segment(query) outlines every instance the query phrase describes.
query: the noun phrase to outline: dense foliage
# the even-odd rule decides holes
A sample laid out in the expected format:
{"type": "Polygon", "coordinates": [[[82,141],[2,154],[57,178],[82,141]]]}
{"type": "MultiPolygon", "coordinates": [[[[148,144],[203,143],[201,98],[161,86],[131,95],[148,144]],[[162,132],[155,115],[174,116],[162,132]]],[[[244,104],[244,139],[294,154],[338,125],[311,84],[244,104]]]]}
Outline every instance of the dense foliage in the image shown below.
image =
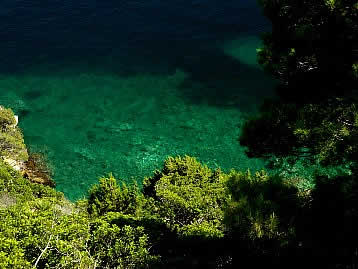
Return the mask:
{"type": "Polygon", "coordinates": [[[279,100],[267,101],[262,107],[260,115],[247,123],[244,128],[240,141],[242,145],[248,146],[248,155],[258,157],[275,155],[280,157],[289,155],[304,156],[318,155],[325,164],[334,164],[356,159],[357,155],[356,146],[357,123],[358,113],[357,109],[358,61],[358,5],[356,0],[314,1],[307,1],[285,0],[280,1],[262,0],[264,14],[271,20],[273,27],[271,32],[263,36],[264,46],[258,50],[258,59],[265,69],[282,82],[278,89],[279,100]]]}
{"type": "Polygon", "coordinates": [[[299,243],[299,247],[294,247],[286,254],[299,263],[301,257],[308,258],[330,268],[356,268],[358,261],[357,233],[353,227],[357,225],[358,215],[357,177],[358,167],[358,91],[358,2],[354,0],[305,1],[287,0],[261,0],[264,13],[272,22],[272,32],[263,36],[263,48],[258,50],[258,60],[263,67],[282,83],[277,89],[278,98],[266,101],[262,106],[260,113],[245,124],[240,137],[240,144],[247,147],[247,154],[252,157],[263,157],[275,160],[289,158],[294,162],[305,160],[306,168],[312,165],[344,167],[348,168],[348,172],[332,176],[322,173],[314,175],[315,187],[309,191],[310,197],[297,216],[296,227],[296,239],[299,243]]]}
{"type": "Polygon", "coordinates": [[[127,184],[111,176],[102,179],[89,190],[88,199],[81,200],[74,204],[66,200],[63,195],[49,187],[30,182],[4,162],[0,161],[0,243],[0,268],[179,268],[186,267],[199,268],[204,267],[208,268],[231,267],[236,258],[245,259],[245,254],[252,250],[260,256],[268,247],[262,242],[271,241],[278,245],[287,245],[287,237],[295,231],[291,221],[295,214],[286,210],[296,202],[297,188],[278,178],[272,178],[263,172],[254,174],[232,171],[228,175],[219,170],[214,171],[198,162],[195,158],[186,156],[166,159],[161,171],[156,171],[153,176],[144,180],[144,185],[141,190],[136,184],[127,184]],[[230,246],[231,240],[239,240],[244,252],[238,252],[230,246]]]}
{"type": "Polygon", "coordinates": [[[358,57],[357,51],[358,45],[357,41],[358,23],[358,5],[356,0],[318,0],[314,1],[304,0],[300,1],[296,0],[260,0],[264,15],[269,18],[272,23],[272,32],[264,35],[264,47],[258,50],[258,60],[265,68],[283,83],[280,89],[280,95],[294,102],[303,101],[311,101],[313,97],[317,100],[322,97],[326,97],[335,94],[341,95],[356,89],[358,57]]]}
{"type": "Polygon", "coordinates": [[[286,244],[289,239],[294,236],[294,218],[297,213],[299,202],[298,189],[290,183],[277,176],[271,177],[263,171],[254,173],[253,176],[249,171],[245,173],[232,171],[229,176],[228,187],[228,193],[232,195],[232,200],[226,212],[226,222],[232,231],[242,238],[252,240],[252,243],[257,243],[265,241],[276,241],[280,244],[286,244]]]}
{"type": "Polygon", "coordinates": [[[0,243],[0,268],[118,268],[132,268],[147,267],[151,262],[157,260],[147,252],[149,246],[148,237],[141,227],[132,227],[127,225],[119,226],[111,223],[108,219],[96,218],[89,215],[83,201],[76,205],[66,200],[62,194],[49,187],[29,182],[1,161],[0,168],[1,189],[0,194],[0,243]]]}
{"type": "Polygon", "coordinates": [[[188,236],[199,235],[205,237],[222,237],[224,232],[223,221],[224,213],[223,209],[230,198],[226,196],[226,178],[228,177],[219,170],[213,171],[206,166],[201,165],[197,160],[188,156],[182,157],[170,158],[165,161],[162,171],[157,171],[153,177],[145,180],[144,185],[144,194],[149,198],[153,199],[154,208],[152,214],[164,220],[169,229],[176,231],[178,234],[188,236]]]}

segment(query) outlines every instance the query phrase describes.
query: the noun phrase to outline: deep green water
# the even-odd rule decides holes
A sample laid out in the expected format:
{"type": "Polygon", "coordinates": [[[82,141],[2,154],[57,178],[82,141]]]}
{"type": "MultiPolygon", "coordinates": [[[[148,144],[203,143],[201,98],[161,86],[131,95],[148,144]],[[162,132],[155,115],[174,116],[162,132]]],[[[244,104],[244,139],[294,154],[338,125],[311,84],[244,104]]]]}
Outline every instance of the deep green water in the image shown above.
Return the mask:
{"type": "Polygon", "coordinates": [[[268,24],[263,21],[257,6],[249,1],[229,2],[224,4],[214,1],[200,1],[167,5],[156,1],[144,2],[125,2],[125,7],[116,2],[92,8],[92,2],[83,1],[62,3],[55,1],[47,7],[29,4],[21,0],[12,1],[6,0],[6,8],[0,21],[5,40],[0,46],[0,104],[10,107],[18,114],[27,144],[32,151],[43,153],[53,170],[57,189],[73,200],[83,197],[91,185],[97,182],[99,177],[112,173],[118,178],[128,181],[135,180],[141,182],[144,177],[152,175],[153,170],[161,167],[167,156],[186,155],[194,156],[211,167],[220,167],[228,172],[231,168],[256,170],[264,167],[262,161],[246,157],[237,140],[243,122],[254,113],[265,97],[273,95],[273,80],[265,74],[256,63],[256,48],[260,46],[258,35],[268,24]],[[175,5],[182,8],[179,14],[175,5]]]}
{"type": "Polygon", "coordinates": [[[143,70],[135,75],[120,74],[113,71],[101,72],[100,68],[80,65],[66,65],[51,72],[51,66],[42,65],[34,66],[29,71],[14,75],[0,75],[0,102],[14,109],[20,116],[20,125],[24,132],[26,142],[32,150],[44,153],[53,169],[58,191],[62,191],[72,200],[83,196],[90,185],[96,183],[98,178],[111,172],[119,178],[127,180],[134,179],[140,181],[145,176],[150,176],[155,168],[160,168],[165,157],[188,154],[195,157],[213,167],[221,167],[225,170],[234,169],[260,169],[263,165],[261,161],[247,158],[237,140],[241,124],[270,91],[273,83],[270,78],[266,77],[256,64],[255,48],[259,46],[259,39],[254,36],[246,36],[227,42],[208,47],[208,51],[218,51],[228,57],[228,63],[209,63],[214,66],[204,66],[211,61],[204,59],[202,70],[189,73],[179,68],[164,75],[155,71],[155,63],[150,71],[143,70]],[[245,64],[246,68],[238,75],[238,71],[231,67],[237,61],[245,64]]]}

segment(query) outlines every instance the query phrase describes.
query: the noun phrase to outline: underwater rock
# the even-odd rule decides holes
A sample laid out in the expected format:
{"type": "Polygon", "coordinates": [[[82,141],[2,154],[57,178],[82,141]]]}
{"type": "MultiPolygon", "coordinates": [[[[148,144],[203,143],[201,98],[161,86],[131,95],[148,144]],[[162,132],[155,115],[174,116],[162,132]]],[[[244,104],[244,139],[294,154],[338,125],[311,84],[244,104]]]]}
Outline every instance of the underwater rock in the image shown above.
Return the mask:
{"type": "Polygon", "coordinates": [[[25,99],[28,100],[32,100],[40,98],[42,95],[43,97],[43,91],[39,90],[31,90],[24,93],[24,95],[25,99]]]}
{"type": "Polygon", "coordinates": [[[128,131],[133,129],[133,126],[131,124],[127,123],[122,123],[120,124],[119,124],[118,128],[120,129],[118,130],[124,131],[128,131]]]}
{"type": "Polygon", "coordinates": [[[196,129],[197,127],[196,121],[195,123],[193,120],[189,120],[189,121],[182,123],[184,124],[179,125],[180,128],[185,129],[196,129]]]}
{"type": "Polygon", "coordinates": [[[25,166],[22,171],[23,177],[28,179],[32,182],[48,186],[55,187],[55,183],[52,179],[50,175],[51,175],[51,172],[46,163],[42,155],[37,153],[34,153],[29,155],[29,159],[25,162],[24,161],[25,166]]]}

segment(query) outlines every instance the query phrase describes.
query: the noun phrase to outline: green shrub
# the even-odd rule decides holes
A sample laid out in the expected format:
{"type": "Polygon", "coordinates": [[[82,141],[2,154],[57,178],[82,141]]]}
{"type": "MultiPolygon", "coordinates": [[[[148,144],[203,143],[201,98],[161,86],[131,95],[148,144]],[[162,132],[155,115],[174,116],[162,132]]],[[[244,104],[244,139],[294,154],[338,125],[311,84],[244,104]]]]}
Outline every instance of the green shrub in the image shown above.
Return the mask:
{"type": "Polygon", "coordinates": [[[144,227],[134,227],[127,225],[121,226],[121,227],[101,219],[98,219],[92,223],[91,242],[90,240],[91,253],[101,268],[121,268],[125,269],[136,268],[149,268],[158,261],[158,257],[149,254],[149,250],[150,246],[148,240],[148,236],[144,231],[144,227]]]}
{"type": "Polygon", "coordinates": [[[152,199],[154,204],[152,207],[153,213],[163,220],[170,229],[178,232],[178,234],[187,236],[194,235],[198,235],[206,237],[222,237],[224,233],[224,227],[222,222],[224,215],[223,209],[230,198],[226,194],[226,175],[219,170],[213,171],[206,166],[201,165],[195,158],[186,156],[184,157],[168,158],[165,162],[161,172],[157,171],[153,177],[145,180],[144,185],[144,193],[148,200],[152,199]]]}
{"type": "Polygon", "coordinates": [[[7,109],[0,106],[0,129],[2,130],[6,130],[7,128],[16,124],[15,116],[11,109],[7,109]]]}
{"type": "Polygon", "coordinates": [[[88,211],[91,215],[96,216],[101,216],[108,212],[120,212],[126,214],[136,214],[140,207],[143,202],[143,196],[140,192],[137,185],[135,184],[128,186],[124,183],[118,184],[115,178],[111,175],[107,178],[102,178],[99,180],[99,184],[94,185],[89,191],[88,206],[88,211]]]}
{"type": "Polygon", "coordinates": [[[0,256],[12,257],[23,264],[27,264],[35,265],[39,268],[85,268],[94,263],[92,258],[88,254],[86,247],[89,236],[89,221],[85,214],[69,214],[58,207],[59,203],[55,199],[47,198],[39,198],[31,201],[21,202],[4,210],[0,210],[0,238],[3,238],[0,244],[0,256]],[[14,247],[20,256],[15,258],[14,247]],[[6,247],[8,243],[12,247],[6,247]]]}
{"type": "Polygon", "coordinates": [[[13,127],[16,122],[13,112],[9,109],[6,109],[0,106],[0,157],[6,157],[18,161],[18,160],[22,161],[26,161],[28,157],[26,148],[21,130],[17,127],[13,127]]]}
{"type": "Polygon", "coordinates": [[[298,189],[291,184],[286,182],[280,176],[270,176],[263,171],[252,174],[248,171],[247,173],[232,171],[229,176],[228,185],[228,189],[229,193],[232,197],[232,201],[228,205],[225,216],[225,221],[232,234],[248,241],[256,247],[269,242],[275,245],[277,250],[281,247],[289,243],[288,240],[293,239],[295,230],[294,225],[295,218],[298,214],[299,206],[298,195],[298,189]]]}

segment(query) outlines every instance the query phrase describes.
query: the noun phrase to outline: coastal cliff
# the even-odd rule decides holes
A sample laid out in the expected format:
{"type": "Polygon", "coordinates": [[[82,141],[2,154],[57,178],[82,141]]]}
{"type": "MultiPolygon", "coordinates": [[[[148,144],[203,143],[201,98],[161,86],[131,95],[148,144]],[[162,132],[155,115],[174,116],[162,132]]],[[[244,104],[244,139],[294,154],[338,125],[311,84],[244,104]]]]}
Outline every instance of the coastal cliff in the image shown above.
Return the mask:
{"type": "Polygon", "coordinates": [[[18,125],[19,117],[10,109],[0,106],[0,158],[7,164],[17,171],[20,172],[23,177],[28,179],[32,182],[51,186],[55,185],[50,176],[50,172],[43,160],[40,154],[29,153],[25,144],[23,135],[18,125]]]}

